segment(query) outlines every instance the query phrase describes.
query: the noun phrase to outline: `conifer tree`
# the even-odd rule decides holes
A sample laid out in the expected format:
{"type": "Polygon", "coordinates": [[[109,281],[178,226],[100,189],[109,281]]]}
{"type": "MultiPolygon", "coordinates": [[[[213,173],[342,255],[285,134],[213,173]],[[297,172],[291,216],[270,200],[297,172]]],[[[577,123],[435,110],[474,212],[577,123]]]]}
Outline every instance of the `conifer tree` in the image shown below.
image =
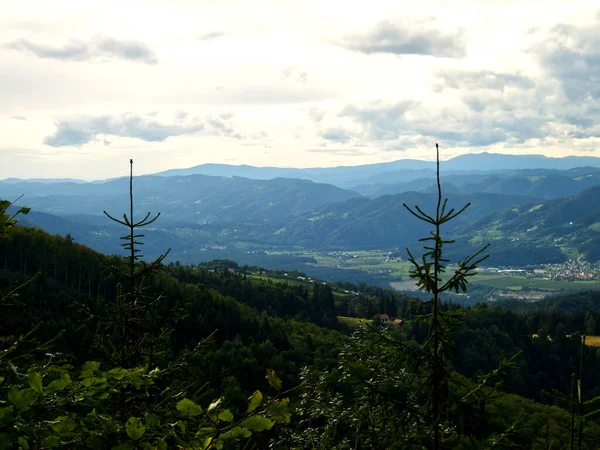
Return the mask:
{"type": "Polygon", "coordinates": [[[431,419],[434,450],[440,450],[442,443],[442,426],[448,393],[448,383],[450,375],[448,361],[452,344],[450,333],[461,317],[454,310],[444,311],[440,308],[440,297],[442,293],[452,291],[466,291],[468,278],[476,274],[476,267],[489,256],[482,256],[489,244],[457,264],[458,268],[447,278],[442,277],[446,270],[446,265],[449,261],[443,254],[444,245],[453,243],[455,241],[442,238],[442,226],[460,215],[469,207],[470,202],[458,210],[452,208],[448,209],[448,198],[443,198],[440,177],[439,147],[436,142],[436,161],[437,205],[434,213],[426,213],[416,204],[413,209],[406,204],[402,205],[414,216],[420,220],[433,226],[429,236],[419,240],[425,243],[425,251],[420,260],[416,259],[407,247],[409,260],[413,267],[410,271],[410,277],[416,279],[418,287],[425,292],[432,294],[431,304],[431,312],[424,317],[428,323],[428,337],[423,346],[425,364],[428,375],[423,387],[427,394],[427,412],[431,419]]]}
{"type": "Polygon", "coordinates": [[[114,217],[104,210],[103,212],[109,219],[127,228],[128,233],[121,237],[123,249],[127,252],[126,263],[123,267],[118,260],[112,260],[117,263],[108,267],[108,272],[120,282],[116,302],[110,304],[113,314],[112,320],[105,321],[99,325],[105,329],[101,336],[107,338],[101,343],[101,347],[110,358],[120,367],[127,368],[148,362],[152,365],[154,354],[155,339],[157,335],[164,336],[165,330],[155,330],[156,312],[161,298],[152,296],[147,294],[148,287],[145,279],[153,277],[160,268],[170,249],[150,263],[143,262],[140,246],[144,245],[141,239],[145,236],[138,231],[159,219],[160,213],[156,213],[152,219],[150,211],[140,220],[136,221],[134,216],[133,187],[133,160],[130,160],[129,191],[129,216],[124,212],[122,220],[114,217]],[[149,314],[151,323],[140,316],[149,314]],[[149,361],[143,358],[144,352],[149,357],[149,361]]]}

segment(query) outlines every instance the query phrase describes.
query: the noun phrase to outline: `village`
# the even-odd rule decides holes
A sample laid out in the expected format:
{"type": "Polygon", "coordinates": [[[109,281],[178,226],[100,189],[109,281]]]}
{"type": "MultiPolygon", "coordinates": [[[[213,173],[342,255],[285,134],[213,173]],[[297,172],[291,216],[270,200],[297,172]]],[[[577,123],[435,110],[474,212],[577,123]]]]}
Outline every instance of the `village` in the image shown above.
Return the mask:
{"type": "Polygon", "coordinates": [[[518,267],[480,267],[479,272],[495,273],[507,275],[519,275],[531,278],[538,278],[569,281],[582,280],[592,281],[593,280],[600,280],[600,269],[597,264],[592,264],[581,257],[569,258],[566,262],[558,264],[545,264],[540,266],[520,268],[518,267]]]}

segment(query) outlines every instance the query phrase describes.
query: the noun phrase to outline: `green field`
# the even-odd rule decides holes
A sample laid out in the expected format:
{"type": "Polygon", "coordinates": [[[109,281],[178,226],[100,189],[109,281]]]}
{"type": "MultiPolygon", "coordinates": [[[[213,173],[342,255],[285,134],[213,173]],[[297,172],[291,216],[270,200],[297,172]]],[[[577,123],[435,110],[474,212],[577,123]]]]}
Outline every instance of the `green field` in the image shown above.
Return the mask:
{"type": "Polygon", "coordinates": [[[372,320],[370,319],[355,318],[351,317],[342,316],[338,316],[339,321],[344,323],[348,325],[349,327],[354,328],[362,327],[363,326],[372,324],[372,320]]]}
{"type": "Polygon", "coordinates": [[[248,275],[248,279],[249,278],[266,282],[270,281],[273,283],[277,283],[281,284],[286,283],[290,285],[309,285],[310,283],[303,281],[291,278],[278,278],[267,276],[261,275],[252,274],[248,275]]]}
{"type": "Polygon", "coordinates": [[[586,290],[600,290],[600,281],[577,281],[555,280],[540,278],[533,278],[517,275],[493,274],[478,274],[470,280],[471,285],[476,285],[495,288],[501,290],[521,291],[524,289],[550,291],[565,291],[572,292],[586,290]]]}
{"type": "MultiPolygon", "coordinates": [[[[281,253],[301,257],[308,257],[314,259],[315,263],[307,263],[316,270],[310,271],[318,279],[320,267],[324,273],[330,274],[330,279],[335,279],[328,270],[334,269],[338,273],[342,273],[346,270],[354,272],[354,277],[363,272],[366,277],[376,281],[371,283],[407,291],[414,290],[414,285],[409,276],[409,271],[412,265],[407,261],[402,253],[395,253],[385,250],[374,250],[370,251],[359,250],[355,251],[305,252],[281,253]]],[[[553,292],[560,292],[569,293],[588,290],[600,290],[600,280],[583,280],[571,281],[529,276],[518,273],[512,274],[482,271],[469,279],[468,293],[472,300],[484,300],[490,297],[505,296],[518,298],[539,299],[553,292]]],[[[281,283],[306,284],[298,280],[292,279],[278,279],[272,278],[271,281],[281,283]]],[[[455,268],[450,265],[447,269],[448,276],[455,268]]],[[[335,292],[336,296],[343,295],[339,292],[335,292]]]]}

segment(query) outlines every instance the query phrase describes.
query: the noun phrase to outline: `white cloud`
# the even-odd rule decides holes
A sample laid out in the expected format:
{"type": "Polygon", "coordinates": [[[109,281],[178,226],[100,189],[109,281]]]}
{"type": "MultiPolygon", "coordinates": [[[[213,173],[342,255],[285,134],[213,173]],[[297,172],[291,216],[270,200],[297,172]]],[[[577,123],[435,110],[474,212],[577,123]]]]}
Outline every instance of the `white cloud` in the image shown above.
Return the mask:
{"type": "Polygon", "coordinates": [[[599,21],[596,1],[509,2],[424,0],[409,7],[395,1],[343,2],[257,0],[250,10],[242,0],[203,2],[180,0],[33,1],[7,0],[0,2],[0,99],[0,132],[4,138],[0,179],[24,168],[18,162],[27,157],[30,176],[72,176],[80,178],[102,178],[116,175],[118,160],[150,155],[139,169],[149,173],[177,166],[229,161],[243,164],[293,166],[324,166],[343,163],[358,164],[408,157],[423,157],[423,149],[438,140],[450,147],[447,154],[476,151],[535,152],[553,155],[593,151],[600,135],[599,21]]]}

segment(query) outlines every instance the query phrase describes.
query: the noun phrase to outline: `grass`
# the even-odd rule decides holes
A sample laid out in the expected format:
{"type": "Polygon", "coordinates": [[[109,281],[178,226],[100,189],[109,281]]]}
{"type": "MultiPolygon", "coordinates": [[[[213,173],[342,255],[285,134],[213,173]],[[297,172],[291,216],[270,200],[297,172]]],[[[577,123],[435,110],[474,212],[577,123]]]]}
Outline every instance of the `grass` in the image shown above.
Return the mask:
{"type": "Polygon", "coordinates": [[[270,282],[282,284],[286,283],[290,285],[306,285],[311,283],[304,282],[290,278],[276,278],[267,276],[259,275],[248,275],[248,277],[257,280],[265,282],[272,281],[270,282]]]}
{"type": "Polygon", "coordinates": [[[354,328],[358,328],[367,325],[371,325],[373,320],[369,319],[357,318],[342,316],[338,316],[338,320],[343,323],[347,324],[349,327],[354,328]]]}
{"type": "Polygon", "coordinates": [[[586,336],[586,345],[593,347],[600,347],[600,336],[588,336],[590,335],[586,336]]]}
{"type": "Polygon", "coordinates": [[[567,291],[600,290],[600,281],[591,281],[579,280],[575,281],[557,280],[538,278],[531,278],[515,275],[478,274],[470,280],[471,284],[499,289],[512,290],[522,290],[526,288],[533,290],[556,291],[567,291]]]}

